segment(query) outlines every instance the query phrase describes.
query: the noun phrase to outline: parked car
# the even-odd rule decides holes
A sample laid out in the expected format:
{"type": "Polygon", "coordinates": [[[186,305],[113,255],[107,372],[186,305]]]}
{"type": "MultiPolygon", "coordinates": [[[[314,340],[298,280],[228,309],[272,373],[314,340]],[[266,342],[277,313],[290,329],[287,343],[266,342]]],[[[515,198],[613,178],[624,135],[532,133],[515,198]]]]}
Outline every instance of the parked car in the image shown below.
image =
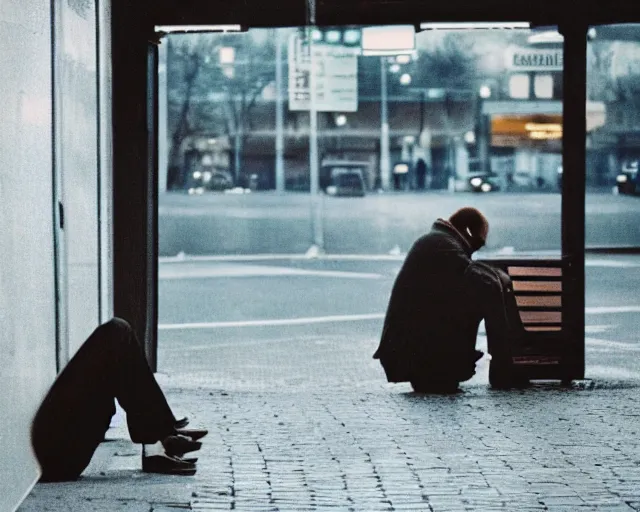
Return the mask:
{"type": "Polygon", "coordinates": [[[636,194],[640,193],[640,174],[638,171],[638,160],[625,162],[622,167],[620,172],[616,178],[618,194],[636,194]]]}
{"type": "Polygon", "coordinates": [[[189,194],[201,194],[205,191],[223,191],[233,187],[233,180],[229,172],[218,170],[207,170],[203,171],[197,170],[192,173],[188,188],[189,194]]]}
{"type": "Polygon", "coordinates": [[[469,175],[467,179],[468,179],[469,190],[473,192],[485,193],[500,190],[499,179],[498,174],[491,172],[474,172],[469,175]]]}
{"type": "Polygon", "coordinates": [[[322,176],[325,177],[322,184],[324,192],[328,195],[335,196],[350,196],[361,197],[365,195],[366,188],[364,174],[369,162],[332,161],[323,163],[322,168],[322,176]]]}

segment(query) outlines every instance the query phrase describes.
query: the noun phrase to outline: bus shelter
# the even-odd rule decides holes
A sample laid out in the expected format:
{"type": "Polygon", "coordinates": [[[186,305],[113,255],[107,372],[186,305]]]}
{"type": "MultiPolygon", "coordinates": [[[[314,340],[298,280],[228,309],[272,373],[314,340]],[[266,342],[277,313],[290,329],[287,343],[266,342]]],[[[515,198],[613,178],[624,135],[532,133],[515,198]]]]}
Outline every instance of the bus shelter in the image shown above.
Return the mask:
{"type": "Polygon", "coordinates": [[[470,28],[525,22],[531,27],[554,26],[563,37],[563,123],[561,207],[561,257],[553,260],[518,259],[493,262],[511,272],[515,283],[520,282],[522,315],[528,330],[549,333],[553,342],[542,357],[525,358],[520,362],[532,365],[531,378],[579,379],[584,377],[585,319],[585,136],[587,130],[586,57],[588,36],[590,27],[640,22],[640,4],[626,0],[599,1],[543,0],[533,3],[521,3],[504,0],[429,2],[412,0],[283,0],[279,2],[204,0],[148,0],[141,2],[114,1],[112,7],[112,55],[114,199],[114,313],[129,319],[144,341],[151,366],[156,367],[157,312],[157,183],[158,179],[157,144],[158,113],[157,100],[158,44],[166,30],[221,30],[223,26],[235,25],[239,29],[279,27],[334,27],[390,25],[420,25],[426,23],[471,23],[470,28]]]}

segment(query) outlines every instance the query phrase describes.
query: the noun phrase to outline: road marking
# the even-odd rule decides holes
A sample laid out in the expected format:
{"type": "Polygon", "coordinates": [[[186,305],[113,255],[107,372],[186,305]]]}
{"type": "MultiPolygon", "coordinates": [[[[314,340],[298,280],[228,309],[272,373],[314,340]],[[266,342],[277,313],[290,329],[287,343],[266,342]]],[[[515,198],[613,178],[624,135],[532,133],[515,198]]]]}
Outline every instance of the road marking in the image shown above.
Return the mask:
{"type": "Polygon", "coordinates": [[[344,271],[312,270],[283,267],[256,265],[222,264],[207,267],[184,265],[186,266],[162,265],[159,269],[159,280],[180,279],[193,279],[227,277],[239,277],[304,276],[330,277],[356,279],[376,279],[381,278],[382,274],[344,271]]]}
{"type": "Polygon", "coordinates": [[[640,267],[640,262],[608,260],[602,259],[597,259],[593,260],[589,259],[585,259],[585,266],[590,267],[613,268],[636,268],[640,267]]]}
{"type": "Polygon", "coordinates": [[[585,307],[585,314],[600,314],[623,313],[636,313],[640,312],[640,305],[633,305],[631,306],[621,306],[599,307],[585,307]]]}
{"type": "Polygon", "coordinates": [[[585,338],[585,344],[588,346],[598,347],[603,348],[607,348],[615,350],[636,351],[640,351],[640,344],[636,343],[615,341],[607,340],[596,338],[585,338]]]}
{"type": "Polygon", "coordinates": [[[306,254],[295,253],[240,255],[187,255],[182,253],[176,256],[163,256],[158,258],[160,264],[168,263],[201,262],[232,261],[259,261],[292,260],[296,261],[303,260],[324,260],[339,261],[343,260],[356,261],[401,261],[405,259],[406,254],[357,254],[319,254],[316,256],[310,256],[306,254]]]}
{"type": "Polygon", "coordinates": [[[319,317],[261,320],[232,321],[210,322],[181,323],[175,324],[158,324],[158,330],[199,329],[232,328],[240,327],[267,326],[276,326],[299,325],[324,323],[339,322],[346,322],[383,319],[385,315],[380,313],[373,314],[345,315],[339,315],[319,317]]]}
{"type": "MultiPolygon", "coordinates": [[[[314,255],[294,253],[224,255],[189,255],[182,253],[175,256],[162,256],[158,258],[159,263],[210,262],[219,261],[241,261],[312,260],[316,259],[336,261],[404,261],[407,252],[398,251],[399,247],[395,246],[388,254],[321,254],[314,255]]],[[[508,256],[514,258],[543,257],[559,259],[561,255],[560,251],[550,250],[528,251],[510,251],[503,248],[498,250],[482,252],[478,257],[489,259],[496,256],[508,256]]],[[[640,261],[618,260],[599,258],[594,259],[587,257],[585,261],[585,266],[596,267],[625,268],[635,268],[640,267],[640,261]]]]}
{"type": "Polygon", "coordinates": [[[609,379],[631,380],[640,379],[640,373],[628,370],[618,367],[610,366],[588,365],[585,371],[585,378],[590,379],[596,378],[609,379]]]}
{"type": "Polygon", "coordinates": [[[617,326],[615,325],[586,325],[585,328],[585,333],[590,334],[604,333],[605,332],[612,329],[613,328],[617,326]]]}
{"type": "MultiPolygon", "coordinates": [[[[158,329],[163,330],[200,329],[231,328],[257,326],[281,326],[326,323],[337,322],[346,322],[384,319],[385,313],[373,313],[369,314],[347,315],[334,315],[318,317],[311,317],[280,319],[251,320],[237,321],[202,322],[167,324],[159,324],[158,329]]],[[[640,312],[640,306],[623,306],[619,307],[598,307],[586,308],[586,314],[592,314],[617,313],[640,312]]],[[[585,326],[586,332],[601,332],[608,326],[585,326]]],[[[482,322],[479,329],[479,334],[484,334],[484,330],[482,322]]]]}

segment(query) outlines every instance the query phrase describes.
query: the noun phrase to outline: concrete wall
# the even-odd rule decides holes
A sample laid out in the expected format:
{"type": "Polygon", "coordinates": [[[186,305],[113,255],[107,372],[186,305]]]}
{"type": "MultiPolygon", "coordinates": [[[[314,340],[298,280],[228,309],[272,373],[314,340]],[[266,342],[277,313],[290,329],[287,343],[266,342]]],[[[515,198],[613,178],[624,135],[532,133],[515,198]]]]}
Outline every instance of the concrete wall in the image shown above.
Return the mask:
{"type": "Polygon", "coordinates": [[[57,10],[54,32],[55,70],[54,92],[58,107],[55,120],[57,136],[55,146],[62,188],[62,199],[65,214],[64,241],[66,280],[66,313],[68,340],[68,357],[72,355],[98,324],[100,318],[99,275],[98,120],[98,89],[96,23],[96,2],[83,2],[64,0],[55,3],[57,10]]]}
{"type": "Polygon", "coordinates": [[[12,510],[38,476],[38,466],[31,453],[29,427],[33,413],[56,372],[56,350],[54,268],[52,152],[52,120],[50,4],[45,0],[3,0],[0,4],[0,97],[2,101],[2,122],[0,126],[0,276],[0,410],[3,419],[0,434],[0,511],[12,510]]]}
{"type": "Polygon", "coordinates": [[[110,258],[110,108],[108,51],[109,17],[108,3],[97,0],[1,0],[0,5],[0,97],[3,103],[0,130],[0,343],[0,410],[3,419],[0,434],[0,511],[13,510],[37,480],[40,471],[30,448],[29,429],[33,415],[56,375],[58,361],[61,368],[101,320],[110,316],[112,309],[110,258]],[[57,201],[64,205],[64,229],[58,229],[57,201]],[[102,25],[97,32],[98,19],[102,25]],[[56,288],[60,291],[57,303],[56,288]]]}

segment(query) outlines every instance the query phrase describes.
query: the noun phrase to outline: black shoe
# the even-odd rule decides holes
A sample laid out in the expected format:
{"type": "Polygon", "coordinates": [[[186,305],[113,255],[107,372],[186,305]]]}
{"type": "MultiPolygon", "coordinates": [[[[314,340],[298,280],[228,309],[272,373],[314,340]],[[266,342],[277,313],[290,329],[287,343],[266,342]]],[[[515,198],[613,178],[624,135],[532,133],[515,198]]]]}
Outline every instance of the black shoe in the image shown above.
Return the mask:
{"type": "Polygon", "coordinates": [[[204,429],[176,429],[175,434],[191,438],[194,442],[204,437],[208,434],[208,430],[204,429]]]}
{"type": "Polygon", "coordinates": [[[175,421],[175,428],[178,429],[186,427],[189,423],[189,420],[187,416],[175,421]]]}
{"type": "Polygon", "coordinates": [[[167,455],[180,457],[186,453],[201,449],[202,443],[198,441],[194,441],[187,437],[180,435],[171,435],[161,441],[167,455]]]}
{"type": "Polygon", "coordinates": [[[180,460],[190,463],[194,464],[198,461],[198,457],[187,457],[185,458],[180,458],[180,460]]]}
{"type": "Polygon", "coordinates": [[[148,473],[154,473],[172,475],[183,475],[190,476],[196,474],[196,468],[195,464],[178,458],[163,454],[164,455],[143,456],[142,461],[142,471],[148,473]]]}

